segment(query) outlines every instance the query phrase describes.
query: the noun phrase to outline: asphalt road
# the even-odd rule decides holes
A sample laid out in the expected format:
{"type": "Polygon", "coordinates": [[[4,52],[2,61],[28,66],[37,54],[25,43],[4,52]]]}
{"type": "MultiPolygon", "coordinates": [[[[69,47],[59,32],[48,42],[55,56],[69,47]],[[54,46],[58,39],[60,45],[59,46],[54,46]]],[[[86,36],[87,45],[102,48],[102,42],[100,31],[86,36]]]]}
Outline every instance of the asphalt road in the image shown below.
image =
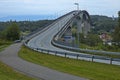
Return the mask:
{"type": "Polygon", "coordinates": [[[57,70],[52,70],[46,67],[41,66],[36,64],[31,63],[24,60],[19,57],[18,56],[18,51],[19,51],[22,44],[23,43],[16,43],[18,44],[14,44],[4,50],[5,51],[0,52],[0,60],[6,64],[10,66],[16,70],[21,72],[29,76],[37,78],[39,80],[39,79],[42,80],[87,80],[84,78],[82,78],[68,74],[56,71],[57,70]]]}

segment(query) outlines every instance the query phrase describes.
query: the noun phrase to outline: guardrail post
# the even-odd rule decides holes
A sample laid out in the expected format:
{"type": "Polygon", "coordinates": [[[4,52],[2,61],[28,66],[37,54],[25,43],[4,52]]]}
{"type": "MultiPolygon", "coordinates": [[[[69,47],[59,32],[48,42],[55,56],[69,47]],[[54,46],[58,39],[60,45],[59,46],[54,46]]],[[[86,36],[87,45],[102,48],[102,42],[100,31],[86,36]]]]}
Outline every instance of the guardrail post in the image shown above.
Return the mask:
{"type": "Polygon", "coordinates": [[[78,53],[77,56],[77,60],[79,56],[79,55],[78,53]]]}
{"type": "Polygon", "coordinates": [[[67,54],[68,53],[65,53],[65,59],[67,54]]]}
{"type": "Polygon", "coordinates": [[[35,49],[38,51],[38,48],[35,49]]]}
{"type": "Polygon", "coordinates": [[[41,50],[41,54],[43,52],[42,48],[41,50]]]}
{"type": "Polygon", "coordinates": [[[110,64],[112,64],[112,58],[110,58],[110,64]]]}
{"type": "Polygon", "coordinates": [[[55,53],[55,57],[57,54],[57,50],[55,53]]]}
{"type": "Polygon", "coordinates": [[[94,56],[92,56],[92,63],[94,60],[94,56]]]}
{"type": "Polygon", "coordinates": [[[49,50],[47,52],[49,55],[49,50]]]}

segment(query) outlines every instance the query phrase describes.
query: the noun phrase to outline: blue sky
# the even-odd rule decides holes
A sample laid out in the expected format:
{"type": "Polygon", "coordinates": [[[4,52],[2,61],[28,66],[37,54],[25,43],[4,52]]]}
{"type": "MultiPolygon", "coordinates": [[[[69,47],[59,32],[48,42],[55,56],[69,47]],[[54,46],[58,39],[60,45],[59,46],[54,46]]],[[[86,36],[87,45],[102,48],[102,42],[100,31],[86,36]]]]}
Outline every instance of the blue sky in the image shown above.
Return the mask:
{"type": "Polygon", "coordinates": [[[111,15],[117,16],[117,14],[120,9],[120,0],[0,0],[0,17],[12,16],[17,15],[36,15],[47,14],[58,15],[62,15],[62,13],[65,13],[72,10],[76,9],[76,6],[73,4],[76,2],[78,2],[80,6],[80,9],[83,10],[87,10],[91,15],[95,14],[102,15],[113,16],[111,15]]]}

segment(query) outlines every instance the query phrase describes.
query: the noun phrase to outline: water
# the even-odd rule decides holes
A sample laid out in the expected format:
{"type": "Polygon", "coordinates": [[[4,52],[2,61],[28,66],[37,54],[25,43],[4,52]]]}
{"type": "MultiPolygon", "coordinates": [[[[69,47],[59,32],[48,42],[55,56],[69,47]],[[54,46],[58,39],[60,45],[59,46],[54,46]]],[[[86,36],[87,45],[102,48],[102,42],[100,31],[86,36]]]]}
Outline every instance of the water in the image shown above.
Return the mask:
{"type": "Polygon", "coordinates": [[[0,22],[4,22],[12,20],[13,21],[32,21],[43,20],[48,19],[49,20],[58,18],[60,16],[50,15],[19,15],[17,16],[12,16],[2,17],[0,18],[0,22]]]}

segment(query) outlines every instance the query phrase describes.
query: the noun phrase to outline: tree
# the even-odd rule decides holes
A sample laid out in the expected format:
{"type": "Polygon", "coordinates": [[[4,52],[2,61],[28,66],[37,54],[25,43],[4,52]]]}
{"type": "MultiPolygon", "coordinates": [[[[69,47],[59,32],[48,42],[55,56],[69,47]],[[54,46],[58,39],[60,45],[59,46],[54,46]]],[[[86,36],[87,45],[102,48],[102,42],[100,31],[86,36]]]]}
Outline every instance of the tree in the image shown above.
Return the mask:
{"type": "Polygon", "coordinates": [[[118,25],[115,29],[114,33],[113,40],[114,41],[120,46],[120,10],[118,13],[118,25]]]}
{"type": "Polygon", "coordinates": [[[16,40],[20,38],[20,30],[17,24],[15,23],[13,23],[9,26],[8,27],[5,31],[6,33],[6,39],[8,40],[12,40],[12,41],[16,40]]]}
{"type": "Polygon", "coordinates": [[[120,43],[120,10],[118,13],[119,16],[118,21],[118,25],[119,29],[118,34],[119,39],[118,39],[120,43]]]}
{"type": "Polygon", "coordinates": [[[98,44],[102,42],[102,41],[97,34],[88,34],[86,40],[86,44],[90,46],[97,46],[98,44]]]}
{"type": "Polygon", "coordinates": [[[85,43],[86,39],[85,41],[84,34],[83,33],[79,33],[79,38],[81,39],[79,39],[81,43],[85,43]]]}
{"type": "Polygon", "coordinates": [[[102,43],[102,41],[97,34],[93,34],[89,33],[85,38],[84,36],[81,32],[80,34],[80,42],[87,45],[92,46],[96,46],[100,43],[102,43]]]}
{"type": "Polygon", "coordinates": [[[5,35],[6,37],[5,31],[1,31],[0,34],[0,39],[6,39],[6,38],[5,35]]]}

